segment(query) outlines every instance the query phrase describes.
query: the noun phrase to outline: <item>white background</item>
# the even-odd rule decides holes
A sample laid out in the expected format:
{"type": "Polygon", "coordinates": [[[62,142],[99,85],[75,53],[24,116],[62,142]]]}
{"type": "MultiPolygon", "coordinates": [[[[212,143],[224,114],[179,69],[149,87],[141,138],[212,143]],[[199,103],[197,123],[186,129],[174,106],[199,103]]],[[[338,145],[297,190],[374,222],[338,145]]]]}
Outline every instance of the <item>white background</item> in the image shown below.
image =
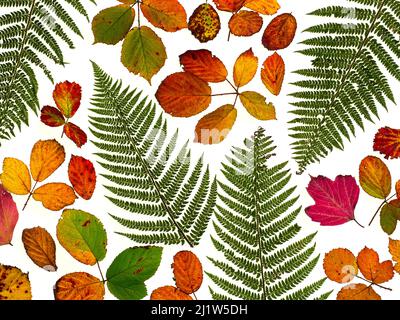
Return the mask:
{"type": "MultiPolygon", "coordinates": [[[[374,134],[382,126],[399,127],[399,110],[390,103],[388,113],[382,110],[375,124],[366,123],[366,131],[357,130],[357,138],[346,144],[345,151],[335,151],[320,163],[310,166],[307,172],[300,176],[295,175],[297,167],[291,156],[290,144],[292,140],[288,136],[288,124],[291,98],[287,95],[296,89],[289,84],[299,78],[290,71],[309,66],[309,61],[295,51],[301,48],[298,43],[306,38],[307,34],[300,31],[322,20],[305,14],[319,7],[330,4],[345,4],[347,1],[309,0],[305,1],[281,0],[281,13],[289,12],[296,16],[298,21],[298,31],[292,46],[279,52],[285,61],[287,71],[283,89],[279,97],[272,96],[263,85],[258,71],[256,78],[244,89],[258,91],[276,106],[278,121],[260,122],[251,117],[238,103],[238,119],[228,138],[221,145],[209,146],[191,144],[194,156],[198,157],[203,153],[214,174],[218,174],[220,164],[233,145],[241,145],[245,137],[249,137],[259,126],[263,126],[278,146],[275,162],[288,161],[293,172],[292,184],[298,186],[299,202],[305,207],[314,203],[305,190],[310,179],[309,175],[316,176],[321,174],[333,178],[340,174],[353,175],[358,181],[358,164],[366,155],[373,154],[372,146],[374,134]]],[[[94,45],[90,25],[84,18],[75,15],[85,39],[74,38],[76,50],[64,49],[65,59],[69,64],[64,68],[47,63],[53,71],[56,83],[67,80],[78,82],[83,88],[82,106],[72,120],[83,128],[92,139],[88,129],[88,111],[94,83],[90,59],[98,64],[115,79],[123,79],[125,85],[142,88],[152,98],[161,81],[168,75],[180,70],[178,56],[189,49],[207,48],[224,61],[232,78],[232,67],[238,55],[251,47],[259,59],[261,65],[270,53],[261,44],[262,32],[250,38],[233,37],[227,43],[229,13],[220,12],[222,30],[214,41],[201,45],[186,29],[173,34],[157,29],[167,48],[168,59],[163,69],[153,78],[151,88],[145,80],[128,72],[120,62],[121,43],[115,46],[94,45]]],[[[25,197],[13,196],[20,210],[20,218],[14,233],[13,246],[0,246],[0,263],[16,266],[29,273],[34,299],[53,299],[53,286],[59,277],[69,272],[86,271],[99,277],[97,268],[84,265],[74,260],[61,246],[57,245],[57,273],[49,273],[35,266],[26,254],[21,241],[21,230],[39,225],[47,229],[55,238],[56,225],[61,213],[45,210],[41,204],[31,200],[26,210],[21,212],[25,197]]],[[[381,230],[378,218],[371,227],[361,228],[353,222],[334,227],[321,227],[309,219],[302,210],[298,220],[302,227],[302,235],[317,231],[317,251],[323,255],[335,247],[345,247],[357,254],[365,245],[379,252],[381,259],[390,259],[387,235],[381,230]]],[[[4,142],[0,150],[0,162],[6,157],[15,157],[28,163],[32,146],[39,139],[56,139],[66,147],[67,161],[49,178],[47,182],[67,182],[67,166],[71,154],[81,155],[95,162],[96,149],[90,142],[80,150],[66,138],[60,139],[62,129],[50,128],[41,123],[38,117],[30,113],[30,127],[24,127],[14,140],[4,142]]],[[[101,265],[104,273],[117,254],[135,243],[114,233],[121,230],[121,226],[109,217],[108,212],[123,217],[124,211],[112,205],[104,196],[108,193],[102,186],[105,181],[99,177],[96,192],[90,201],[78,199],[72,207],[90,212],[100,218],[106,228],[108,236],[108,253],[101,265]]],[[[174,284],[171,266],[173,255],[187,246],[171,246],[164,249],[161,266],[155,276],[147,282],[148,293],[160,286],[174,284]]],[[[193,131],[196,123],[205,113],[188,119],[173,118],[167,114],[170,131],[180,128],[180,141],[193,140],[193,131]]],[[[361,191],[355,214],[359,222],[365,226],[380,203],[361,191]]],[[[215,271],[206,258],[214,253],[210,238],[211,226],[204,235],[200,245],[192,250],[198,255],[207,271],[215,271]]],[[[53,85],[39,72],[39,98],[41,106],[54,104],[52,97],[53,85]]],[[[399,276],[386,284],[394,290],[390,292],[376,287],[377,292],[385,299],[396,299],[400,285],[399,276]]],[[[98,7],[90,3],[87,6],[91,20],[101,9],[118,4],[116,0],[99,1],[98,7]]],[[[386,161],[391,170],[394,181],[400,178],[400,160],[386,161]]],[[[223,104],[232,103],[232,97],[214,98],[207,112],[212,111],[223,104]]],[[[199,299],[210,299],[208,287],[212,283],[205,277],[203,285],[197,294],[199,299]]],[[[203,1],[181,0],[189,15],[203,1]]],[[[324,276],[321,259],[318,266],[307,281],[317,280],[324,276]]],[[[328,280],[324,287],[325,291],[334,289],[333,299],[341,286],[328,280]]],[[[229,85],[213,85],[213,93],[230,91],[229,85]]],[[[399,89],[398,83],[391,81],[396,96],[399,89]]],[[[266,16],[262,31],[273,17],[266,16]]],[[[400,238],[398,229],[392,238],[400,238]]],[[[107,292],[106,299],[113,299],[112,295],[107,292]]],[[[142,18],[142,24],[150,25],[146,21],[142,18]]],[[[97,172],[102,170],[96,165],[97,172]]]]}

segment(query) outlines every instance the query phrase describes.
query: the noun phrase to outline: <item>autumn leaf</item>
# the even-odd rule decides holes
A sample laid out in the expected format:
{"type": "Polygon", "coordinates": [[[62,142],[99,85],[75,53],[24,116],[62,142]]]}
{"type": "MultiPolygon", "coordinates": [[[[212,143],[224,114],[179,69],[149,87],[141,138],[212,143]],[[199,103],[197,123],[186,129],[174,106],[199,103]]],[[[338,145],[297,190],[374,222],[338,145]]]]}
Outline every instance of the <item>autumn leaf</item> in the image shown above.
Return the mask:
{"type": "Polygon", "coordinates": [[[32,177],[36,182],[41,182],[48,178],[58,167],[60,167],[65,160],[65,154],[64,147],[55,140],[47,140],[43,141],[41,140],[36,142],[32,150],[30,160],[30,169],[32,177]]]}
{"type": "Polygon", "coordinates": [[[13,200],[11,195],[0,183],[0,245],[6,245],[11,244],[12,239],[14,230],[18,220],[19,216],[16,204],[13,200]]]}
{"type": "Polygon", "coordinates": [[[382,199],[386,199],[390,193],[391,189],[391,175],[389,170],[383,161],[376,157],[372,156],[368,156],[362,160],[359,167],[359,176],[360,184],[364,191],[370,195],[376,198],[382,199]]]}
{"type": "Polygon", "coordinates": [[[0,300],[31,300],[32,298],[30,281],[29,280],[28,274],[24,273],[19,269],[15,267],[0,264],[0,300]]]}
{"type": "Polygon", "coordinates": [[[153,291],[151,295],[150,300],[193,300],[189,295],[183,292],[177,288],[172,286],[165,286],[157,289],[153,291]]]}
{"type": "Polygon", "coordinates": [[[280,6],[277,1],[278,0],[247,0],[244,5],[244,6],[261,14],[268,15],[272,15],[276,13],[280,8],[280,6]]]}
{"type": "Polygon", "coordinates": [[[278,16],[273,19],[267,27],[263,35],[262,40],[262,44],[269,50],[278,50],[283,49],[289,46],[292,42],[295,36],[296,31],[297,27],[297,22],[294,16],[290,14],[286,13],[278,16]]]}
{"type": "Polygon", "coordinates": [[[203,271],[201,263],[195,254],[189,251],[179,251],[174,257],[172,266],[176,285],[180,290],[187,294],[191,294],[195,292],[200,288],[203,281],[203,271]]]}
{"type": "Polygon", "coordinates": [[[156,97],[159,103],[166,113],[176,117],[189,117],[197,114],[205,110],[211,102],[211,89],[208,84],[208,83],[196,76],[188,72],[178,72],[167,77],[160,85],[156,93],[156,97]]]}
{"type": "Polygon", "coordinates": [[[44,228],[38,227],[28,229],[24,229],[22,235],[22,240],[27,254],[36,265],[42,268],[47,271],[53,272],[57,270],[56,259],[56,248],[55,243],[51,235],[44,228]]]}
{"type": "Polygon", "coordinates": [[[331,226],[343,224],[351,220],[355,220],[354,211],[358,201],[360,190],[353,176],[344,176],[340,175],[333,181],[324,176],[312,177],[307,189],[308,194],[315,200],[315,205],[310,206],[305,209],[306,214],[314,221],[318,222],[323,226],[331,226]]]}
{"type": "Polygon", "coordinates": [[[392,262],[388,260],[381,263],[379,261],[379,256],[377,252],[372,249],[366,248],[362,249],[358,255],[357,260],[358,267],[360,271],[364,276],[367,280],[371,281],[376,284],[380,284],[388,281],[392,279],[394,275],[392,262]]]}
{"type": "Polygon", "coordinates": [[[123,43],[122,48],[121,62],[129,71],[142,77],[150,83],[152,78],[164,65],[167,58],[165,47],[162,41],[155,32],[146,26],[141,26],[140,28],[136,27],[131,30],[126,37],[123,43]]]}
{"type": "Polygon", "coordinates": [[[40,118],[42,122],[48,126],[53,127],[57,127],[61,126],[65,124],[65,120],[63,114],[56,108],[50,106],[46,106],[42,108],[41,112],[41,116],[40,118]]]}
{"type": "Polygon", "coordinates": [[[124,38],[129,31],[134,21],[135,17],[135,12],[134,8],[126,4],[120,5],[108,8],[101,11],[95,16],[92,22],[92,29],[95,40],[94,44],[95,43],[102,43],[106,44],[115,45],[124,38]]]}
{"type": "Polygon", "coordinates": [[[103,260],[106,254],[107,235],[103,225],[98,218],[91,214],[80,210],[64,210],[62,215],[57,225],[57,237],[60,243],[70,255],[80,262],[89,265],[94,265],[99,261],[103,260]]]}
{"type": "Polygon", "coordinates": [[[81,86],[74,82],[65,81],[61,83],[56,84],[55,88],[53,92],[53,98],[55,102],[57,107],[66,118],[71,118],[75,114],[78,109],[80,105],[81,97],[82,93],[81,92],[81,86]]]}
{"type": "Polygon", "coordinates": [[[385,127],[379,129],[375,136],[374,140],[373,149],[374,151],[378,151],[382,154],[384,154],[386,159],[395,159],[400,157],[400,130],[396,129],[393,129],[389,127],[385,127]]]}
{"type": "Polygon", "coordinates": [[[397,224],[397,222],[400,218],[400,200],[396,199],[389,202],[390,203],[385,203],[380,212],[380,223],[383,230],[385,232],[389,235],[390,235],[395,231],[397,224]]]}
{"type": "Polygon", "coordinates": [[[277,96],[279,95],[281,90],[285,74],[285,64],[282,58],[279,54],[275,52],[275,53],[267,58],[263,64],[263,67],[261,71],[261,78],[263,83],[269,91],[273,94],[277,96]]]}
{"type": "Polygon", "coordinates": [[[340,283],[344,283],[352,281],[358,272],[358,268],[356,258],[350,250],[346,249],[338,248],[339,249],[334,249],[327,253],[325,255],[323,263],[323,266],[325,273],[330,280],[340,283]]]}
{"type": "Polygon", "coordinates": [[[396,240],[389,238],[389,251],[392,256],[392,260],[396,263],[394,267],[394,270],[398,273],[400,273],[400,240],[396,240]]]}
{"type": "Polygon", "coordinates": [[[56,300],[104,300],[105,291],[104,284],[97,278],[85,272],[73,272],[65,275],[58,280],[55,285],[54,292],[56,300]]]}
{"type": "Polygon", "coordinates": [[[371,286],[368,286],[364,284],[352,284],[342,288],[339,292],[337,296],[337,300],[381,300],[381,296],[377,294],[371,286]]]}
{"type": "Polygon", "coordinates": [[[64,126],[64,127],[63,131],[67,137],[73,141],[79,148],[86,144],[87,140],[87,136],[85,132],[76,125],[70,122],[64,126]]]}
{"type": "Polygon", "coordinates": [[[237,111],[234,106],[229,104],[223,106],[201,118],[197,124],[195,130],[195,142],[206,144],[216,144],[222,142],[226,137],[235,123],[237,116],[237,111]]]}
{"type": "Polygon", "coordinates": [[[235,12],[242,8],[246,1],[247,0],[213,0],[219,10],[231,12],[235,12]]]}
{"type": "Polygon", "coordinates": [[[203,80],[207,82],[216,82],[214,83],[225,81],[228,73],[226,68],[222,61],[211,53],[209,50],[202,49],[200,50],[187,50],[184,54],[180,55],[180,63],[183,67],[184,71],[189,72],[193,74],[203,80]]]}
{"type": "Polygon", "coordinates": [[[5,158],[3,162],[3,171],[0,176],[1,182],[6,190],[14,194],[19,195],[26,195],[30,193],[31,187],[31,178],[28,167],[21,161],[17,159],[13,158],[5,158]]]}
{"type": "Polygon", "coordinates": [[[69,165],[68,169],[68,173],[69,179],[76,193],[84,199],[89,200],[92,196],[94,192],[96,185],[96,173],[93,164],[88,160],[82,157],[72,155],[69,165]]]}
{"type": "Polygon", "coordinates": [[[216,10],[209,4],[205,3],[197,7],[189,19],[188,29],[191,31],[192,35],[202,43],[215,39],[221,29],[221,25],[219,16],[216,10]]]}
{"type": "Polygon", "coordinates": [[[258,65],[258,59],[253,52],[251,48],[240,55],[236,61],[234,67],[234,82],[237,87],[241,87],[249,83],[254,77],[257,71],[258,65]]]}
{"type": "Polygon", "coordinates": [[[77,197],[76,196],[73,189],[69,186],[63,183],[48,183],[34,190],[32,195],[34,200],[42,202],[43,206],[48,209],[54,211],[58,211],[74,203],[77,197]]]}
{"type": "Polygon", "coordinates": [[[241,92],[239,97],[243,105],[250,114],[254,117],[259,120],[276,120],[276,115],[275,108],[272,103],[266,103],[266,98],[260,94],[256,92],[251,91],[241,92]]]}
{"type": "Polygon", "coordinates": [[[250,36],[260,31],[262,27],[263,21],[262,17],[257,13],[252,11],[242,10],[233,15],[229,21],[229,28],[231,33],[237,36],[250,36]]]}
{"type": "Polygon", "coordinates": [[[140,8],[143,14],[150,23],[154,26],[163,29],[164,31],[173,32],[180,30],[187,27],[187,16],[185,10],[178,0],[165,0],[161,1],[157,0],[142,0],[140,8]]]}

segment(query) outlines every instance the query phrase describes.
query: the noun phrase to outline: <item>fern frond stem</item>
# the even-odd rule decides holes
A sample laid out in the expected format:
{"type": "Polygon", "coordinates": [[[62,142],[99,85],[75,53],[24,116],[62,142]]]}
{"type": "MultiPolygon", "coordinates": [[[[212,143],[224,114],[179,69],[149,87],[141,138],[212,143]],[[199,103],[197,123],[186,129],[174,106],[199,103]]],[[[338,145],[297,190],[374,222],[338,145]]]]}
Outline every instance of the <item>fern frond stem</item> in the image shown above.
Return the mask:
{"type": "Polygon", "coordinates": [[[22,211],[24,211],[27,205],[35,190],[37,185],[38,181],[36,181],[28,196],[28,197],[23,207],[22,211]]]}
{"type": "Polygon", "coordinates": [[[392,291],[392,289],[381,285],[374,282],[366,279],[357,275],[355,275],[355,277],[368,283],[371,285],[374,285],[386,290],[391,291],[392,291]]]}
{"type": "Polygon", "coordinates": [[[389,200],[396,196],[398,194],[394,194],[389,197],[390,198],[384,199],[384,200],[380,205],[375,212],[368,225],[369,227],[372,224],[375,218],[379,212],[382,207],[386,204],[387,204],[389,200]]]}
{"type": "Polygon", "coordinates": [[[100,265],[98,261],[96,261],[96,264],[98,268],[101,278],[103,283],[107,282],[106,281],[103,275],[102,271],[100,267],[100,265]]]}

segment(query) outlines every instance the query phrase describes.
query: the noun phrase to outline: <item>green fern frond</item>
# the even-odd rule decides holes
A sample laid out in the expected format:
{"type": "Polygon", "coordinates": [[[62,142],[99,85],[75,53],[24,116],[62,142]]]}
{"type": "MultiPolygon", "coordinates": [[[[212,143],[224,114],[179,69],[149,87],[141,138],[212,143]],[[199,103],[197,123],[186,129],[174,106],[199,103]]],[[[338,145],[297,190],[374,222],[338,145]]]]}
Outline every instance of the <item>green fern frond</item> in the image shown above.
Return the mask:
{"type": "Polygon", "coordinates": [[[60,43],[64,43],[73,49],[73,42],[65,31],[66,27],[76,34],[82,37],[81,33],[72,16],[68,11],[72,8],[77,12],[89,19],[85,9],[79,0],[0,0],[0,10],[5,8],[7,13],[0,15],[0,140],[9,139],[14,136],[16,126],[20,129],[22,123],[28,124],[28,111],[32,110],[36,113],[39,109],[39,104],[37,96],[38,86],[34,69],[41,69],[48,78],[53,81],[51,72],[43,61],[44,57],[60,65],[65,64],[60,43]]]}
{"type": "Polygon", "coordinates": [[[210,177],[209,170],[205,166],[201,157],[191,169],[191,158],[187,143],[178,150],[176,146],[177,133],[168,139],[167,125],[163,115],[158,112],[154,104],[141,98],[141,92],[127,88],[123,89],[120,81],[115,82],[95,64],[93,64],[96,83],[90,120],[91,131],[96,138],[94,143],[101,152],[96,154],[100,159],[99,164],[107,171],[102,176],[111,183],[105,187],[110,193],[108,199],[117,206],[132,214],[126,218],[110,215],[121,225],[133,231],[120,233],[138,243],[153,244],[175,244],[186,243],[192,246],[197,245],[207,227],[215,205],[217,193],[217,182],[210,177]]]}
{"type": "Polygon", "coordinates": [[[326,18],[329,22],[310,27],[305,32],[312,33],[312,37],[301,43],[307,47],[299,52],[312,58],[312,67],[295,71],[306,78],[293,83],[302,90],[291,94],[298,100],[292,103],[295,107],[293,111],[294,117],[290,122],[291,136],[296,140],[293,144],[293,157],[298,163],[300,173],[304,172],[307,166],[325,157],[335,148],[343,149],[345,139],[350,140],[355,134],[356,127],[364,128],[365,119],[372,122],[378,117],[378,107],[387,108],[387,100],[394,101],[394,96],[388,80],[388,74],[400,81],[400,0],[347,0],[356,4],[350,7],[331,6],[316,10],[309,14],[326,18]]]}
{"type": "Polygon", "coordinates": [[[301,210],[295,207],[298,198],[294,196],[295,188],[289,186],[291,176],[286,163],[271,166],[269,162],[275,148],[270,137],[266,137],[263,129],[259,129],[252,139],[245,140],[245,148],[234,148],[231,155],[223,166],[223,173],[228,183],[220,183],[219,202],[216,210],[214,226],[215,234],[212,241],[217,251],[223,254],[225,261],[209,257],[211,262],[223,276],[207,272],[208,276],[222,292],[218,292],[212,288],[210,291],[214,299],[223,299],[238,298],[247,300],[298,299],[307,299],[318,291],[324,283],[325,279],[301,287],[302,283],[310,274],[318,262],[319,256],[314,255],[315,246],[313,242],[315,233],[301,239],[295,238],[301,228],[294,222],[301,210]]]}

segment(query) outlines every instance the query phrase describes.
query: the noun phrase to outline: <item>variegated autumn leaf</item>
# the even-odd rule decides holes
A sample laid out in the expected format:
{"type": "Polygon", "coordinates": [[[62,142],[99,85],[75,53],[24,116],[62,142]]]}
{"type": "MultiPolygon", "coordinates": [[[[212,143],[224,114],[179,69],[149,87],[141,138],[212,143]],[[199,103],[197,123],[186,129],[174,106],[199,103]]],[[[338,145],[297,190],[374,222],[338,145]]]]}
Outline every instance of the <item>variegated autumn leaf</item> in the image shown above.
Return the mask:
{"type": "Polygon", "coordinates": [[[0,245],[6,245],[11,244],[12,236],[13,238],[13,233],[19,217],[19,214],[15,203],[12,198],[11,194],[0,184],[0,245]]]}
{"type": "Polygon", "coordinates": [[[241,87],[249,83],[254,77],[257,71],[258,67],[258,59],[253,52],[251,48],[241,54],[237,59],[234,66],[234,82],[237,87],[241,87]]]}
{"type": "Polygon", "coordinates": [[[266,102],[266,98],[257,92],[249,91],[244,92],[240,93],[240,100],[248,112],[254,117],[259,120],[276,120],[276,114],[274,104],[266,102]]]}
{"type": "Polygon", "coordinates": [[[385,199],[389,196],[391,189],[391,175],[389,170],[384,162],[378,158],[373,156],[366,156],[361,162],[359,168],[359,178],[360,184],[364,191],[373,197],[381,199],[385,199]]]}
{"type": "Polygon", "coordinates": [[[378,253],[374,250],[366,247],[361,250],[357,257],[357,264],[360,271],[364,276],[368,280],[374,283],[379,284],[386,282],[392,279],[394,275],[392,262],[390,260],[384,261],[380,263],[378,253]]]}
{"type": "Polygon", "coordinates": [[[55,102],[57,107],[66,118],[69,118],[73,116],[79,108],[81,100],[81,86],[74,82],[65,81],[61,83],[56,84],[55,88],[53,92],[53,98],[55,102]]]}
{"type": "Polygon", "coordinates": [[[192,297],[175,287],[171,286],[165,286],[157,289],[153,291],[150,297],[150,300],[193,300],[192,297]]]}
{"type": "Polygon", "coordinates": [[[396,199],[389,202],[388,202],[383,205],[380,212],[380,224],[382,228],[383,231],[389,235],[391,235],[395,230],[397,226],[397,223],[400,219],[400,200],[396,199]]]}
{"type": "Polygon", "coordinates": [[[213,0],[219,10],[231,12],[235,12],[241,9],[244,5],[246,1],[247,0],[213,0]]]}
{"type": "Polygon", "coordinates": [[[272,15],[276,13],[280,8],[280,6],[277,0],[246,0],[244,6],[248,8],[261,14],[268,15],[272,15]]]}
{"type": "Polygon", "coordinates": [[[48,126],[53,127],[57,127],[61,126],[65,124],[65,120],[63,114],[56,108],[50,106],[46,106],[42,108],[41,112],[41,116],[40,118],[42,122],[48,126]]]}
{"type": "Polygon", "coordinates": [[[261,78],[263,83],[270,92],[275,95],[279,95],[281,90],[285,74],[285,64],[282,58],[279,54],[275,52],[274,54],[270,56],[264,61],[262,70],[261,71],[261,78]]]}
{"type": "Polygon", "coordinates": [[[394,267],[394,270],[398,273],[400,273],[400,240],[396,240],[389,238],[389,251],[392,257],[392,260],[396,263],[394,267]]]}
{"type": "Polygon", "coordinates": [[[377,294],[373,288],[364,284],[360,284],[356,283],[358,284],[351,284],[344,287],[340,290],[337,296],[337,300],[381,300],[381,298],[379,294],[377,294]]]}
{"type": "Polygon", "coordinates": [[[60,167],[65,160],[65,154],[64,147],[55,140],[47,140],[43,141],[41,140],[36,142],[32,150],[30,160],[30,171],[33,179],[38,182],[41,182],[48,178],[56,169],[60,167]]]}
{"type": "Polygon", "coordinates": [[[31,287],[28,274],[24,273],[18,268],[10,266],[0,264],[0,300],[32,300],[31,287]]]}
{"type": "Polygon", "coordinates": [[[56,283],[54,288],[55,300],[103,300],[105,293],[104,283],[97,278],[85,272],[76,272],[67,274],[60,278],[56,283]]]}
{"type": "Polygon", "coordinates": [[[261,30],[263,24],[263,20],[261,16],[256,12],[244,10],[242,10],[232,15],[229,21],[229,29],[231,33],[237,36],[250,36],[255,34],[261,30]]]}
{"type": "Polygon", "coordinates": [[[203,281],[203,269],[200,261],[195,254],[189,251],[179,251],[174,257],[172,266],[176,285],[180,290],[187,294],[191,294],[199,290],[203,281]]]}
{"type": "Polygon", "coordinates": [[[96,185],[96,173],[93,164],[88,160],[82,157],[72,155],[71,158],[68,169],[68,173],[69,179],[76,193],[84,199],[89,200],[92,196],[94,192],[96,185]]]}
{"type": "Polygon", "coordinates": [[[388,127],[384,127],[379,129],[375,136],[374,140],[373,149],[374,151],[378,151],[382,154],[384,154],[386,159],[395,159],[400,157],[400,130],[388,127]]]}
{"type": "Polygon", "coordinates": [[[69,186],[64,183],[48,183],[34,190],[32,195],[34,200],[42,202],[43,206],[48,209],[54,211],[58,211],[68,206],[73,204],[77,198],[73,189],[69,186]]]}
{"type": "Polygon", "coordinates": [[[283,49],[289,46],[292,42],[295,36],[297,28],[297,22],[295,17],[292,14],[286,13],[278,16],[273,19],[267,27],[263,35],[262,40],[262,44],[269,50],[278,50],[283,49]]]}
{"type": "Polygon", "coordinates": [[[76,146],[80,148],[81,147],[87,142],[87,136],[86,134],[81,128],[74,124],[70,122],[69,122],[64,126],[63,131],[64,134],[76,144],[76,146]]]}
{"type": "Polygon", "coordinates": [[[191,31],[192,35],[202,43],[215,39],[221,29],[221,25],[219,16],[217,12],[214,7],[207,3],[198,6],[189,19],[188,29],[191,31]]]}
{"type": "Polygon", "coordinates": [[[26,166],[24,162],[14,158],[5,158],[3,162],[3,171],[0,177],[1,182],[6,190],[14,194],[19,195],[26,195],[30,193],[31,189],[31,178],[28,167],[26,166]]]}
{"type": "Polygon", "coordinates": [[[357,261],[355,256],[350,250],[341,248],[337,248],[330,251],[331,252],[326,253],[323,262],[323,266],[326,276],[331,280],[340,283],[346,283],[352,281],[355,276],[357,275],[358,271],[357,261]]]}

